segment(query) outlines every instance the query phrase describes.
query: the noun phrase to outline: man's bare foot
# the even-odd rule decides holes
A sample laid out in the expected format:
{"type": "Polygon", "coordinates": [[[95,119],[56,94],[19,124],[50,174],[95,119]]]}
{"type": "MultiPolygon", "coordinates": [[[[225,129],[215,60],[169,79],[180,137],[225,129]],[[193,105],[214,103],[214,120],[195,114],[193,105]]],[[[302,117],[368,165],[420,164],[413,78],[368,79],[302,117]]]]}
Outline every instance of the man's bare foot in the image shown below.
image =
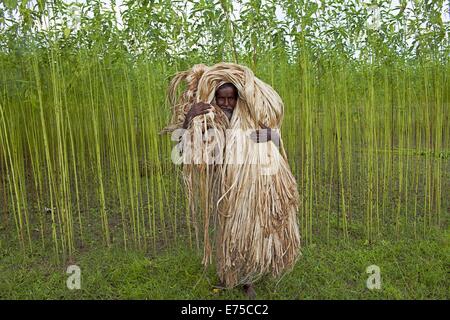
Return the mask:
{"type": "Polygon", "coordinates": [[[219,283],[213,286],[214,288],[221,289],[226,289],[226,287],[224,283],[223,282],[219,282],[219,283]]]}
{"type": "Polygon", "coordinates": [[[256,297],[256,293],[254,289],[252,284],[245,284],[243,287],[243,289],[245,293],[250,300],[254,300],[256,297]]]}

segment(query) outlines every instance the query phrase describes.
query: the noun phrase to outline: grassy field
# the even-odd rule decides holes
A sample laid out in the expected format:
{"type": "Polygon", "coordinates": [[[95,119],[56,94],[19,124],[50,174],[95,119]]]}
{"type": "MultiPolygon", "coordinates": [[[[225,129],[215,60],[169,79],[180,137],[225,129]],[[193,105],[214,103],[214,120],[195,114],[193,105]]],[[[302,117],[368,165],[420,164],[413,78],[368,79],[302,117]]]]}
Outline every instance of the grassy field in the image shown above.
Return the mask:
{"type": "MultiPolygon", "coordinates": [[[[0,249],[0,299],[246,299],[240,289],[216,290],[212,287],[218,282],[213,267],[205,271],[201,265],[201,255],[187,246],[181,241],[157,255],[150,255],[138,250],[130,250],[126,251],[121,248],[106,249],[98,246],[77,252],[71,260],[60,264],[53,260],[54,256],[44,251],[38,251],[31,254],[18,254],[17,249],[7,245],[3,239],[0,249]],[[65,282],[70,275],[65,273],[69,264],[77,264],[81,270],[81,289],[69,290],[65,282]]],[[[434,232],[425,239],[415,241],[407,240],[382,241],[377,244],[369,245],[357,240],[353,240],[346,244],[342,242],[308,246],[301,250],[303,254],[293,271],[277,281],[269,278],[262,279],[256,286],[258,299],[450,299],[448,235],[443,236],[441,232],[434,232]],[[380,267],[381,275],[381,289],[369,290],[366,286],[368,275],[365,268],[374,264],[380,267]]]]}

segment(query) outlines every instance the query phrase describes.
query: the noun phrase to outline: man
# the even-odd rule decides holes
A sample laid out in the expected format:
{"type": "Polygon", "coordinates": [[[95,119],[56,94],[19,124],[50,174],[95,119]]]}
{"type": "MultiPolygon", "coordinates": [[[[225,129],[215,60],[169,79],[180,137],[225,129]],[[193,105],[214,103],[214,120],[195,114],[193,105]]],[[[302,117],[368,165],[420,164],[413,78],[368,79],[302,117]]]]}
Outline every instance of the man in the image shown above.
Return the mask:
{"type": "MultiPolygon", "coordinates": [[[[225,83],[216,90],[215,99],[217,106],[220,107],[227,117],[230,122],[238,100],[238,89],[231,83],[225,83]]],[[[213,105],[202,102],[194,103],[186,115],[182,128],[187,129],[190,122],[194,117],[212,112],[213,105]]],[[[251,133],[250,137],[253,141],[258,143],[270,141],[272,140],[276,142],[280,140],[277,131],[271,129],[261,123],[263,130],[257,130],[251,133]]],[[[248,298],[253,299],[257,297],[252,283],[243,284],[243,289],[248,298]]],[[[221,282],[218,287],[222,287],[224,286],[221,282]]]]}
{"type": "Polygon", "coordinates": [[[241,65],[223,62],[210,67],[201,64],[195,65],[189,70],[178,72],[171,81],[168,92],[169,101],[172,107],[172,118],[162,132],[172,132],[172,137],[180,142],[175,148],[186,157],[182,169],[190,211],[198,240],[198,212],[203,223],[203,263],[205,267],[212,263],[213,251],[216,262],[216,271],[222,287],[231,288],[242,285],[249,299],[256,296],[253,284],[263,276],[270,275],[275,278],[293,269],[300,254],[300,236],[297,216],[300,203],[296,180],[290,169],[284,148],[278,132],[268,127],[281,128],[285,108],[282,99],[272,87],[256,77],[250,69],[241,65]],[[221,158],[210,166],[196,161],[205,156],[204,160],[215,159],[217,154],[221,158]],[[205,134],[201,140],[195,138],[207,128],[215,134],[205,134]],[[215,232],[215,243],[211,246],[210,231],[215,232]],[[189,134],[179,137],[181,127],[187,130],[189,134]],[[181,82],[186,84],[182,93],[178,94],[181,82]],[[218,148],[210,149],[217,142],[218,148]],[[192,155],[196,165],[192,165],[192,155]],[[194,146],[190,137],[194,137],[194,146]],[[210,159],[210,151],[214,152],[210,159]]]}

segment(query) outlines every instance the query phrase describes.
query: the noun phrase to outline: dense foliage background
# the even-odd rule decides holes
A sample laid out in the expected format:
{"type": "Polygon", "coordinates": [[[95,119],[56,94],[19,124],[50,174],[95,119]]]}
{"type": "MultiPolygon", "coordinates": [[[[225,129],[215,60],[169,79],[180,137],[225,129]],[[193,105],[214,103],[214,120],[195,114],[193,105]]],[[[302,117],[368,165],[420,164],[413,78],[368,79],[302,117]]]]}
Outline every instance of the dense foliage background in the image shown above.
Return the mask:
{"type": "Polygon", "coordinates": [[[98,246],[100,238],[105,245],[157,249],[173,240],[186,239],[193,246],[199,246],[197,230],[188,209],[179,170],[170,160],[173,141],[157,133],[167,123],[170,114],[165,97],[168,82],[175,73],[197,63],[236,62],[247,66],[279,92],[286,105],[282,134],[293,170],[298,180],[302,202],[299,218],[304,243],[361,240],[367,244],[378,240],[426,237],[432,229],[445,230],[448,218],[450,178],[449,77],[449,3],[442,1],[256,1],[113,1],[88,0],[84,2],[7,0],[0,3],[0,227],[8,244],[15,243],[28,250],[52,247],[57,254],[70,255],[81,248],[98,246]]]}

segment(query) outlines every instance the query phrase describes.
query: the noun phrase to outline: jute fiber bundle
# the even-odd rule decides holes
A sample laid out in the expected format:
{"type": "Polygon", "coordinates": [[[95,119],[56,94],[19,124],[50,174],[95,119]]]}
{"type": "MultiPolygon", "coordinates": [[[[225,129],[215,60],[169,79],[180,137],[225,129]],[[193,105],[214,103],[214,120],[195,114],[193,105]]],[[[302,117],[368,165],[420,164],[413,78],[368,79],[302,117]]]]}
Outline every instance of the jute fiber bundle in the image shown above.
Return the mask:
{"type": "Polygon", "coordinates": [[[261,275],[270,274],[276,277],[292,268],[300,254],[300,238],[297,220],[299,201],[296,181],[290,170],[282,142],[278,147],[272,142],[257,143],[249,138],[249,134],[264,125],[274,129],[280,129],[283,116],[283,104],[281,99],[272,87],[255,77],[251,70],[243,66],[230,63],[220,63],[210,67],[196,64],[192,69],[176,74],[169,87],[169,98],[173,108],[171,123],[162,131],[171,132],[182,127],[186,114],[194,102],[206,102],[214,106],[213,111],[193,118],[181,141],[184,159],[183,174],[187,189],[191,214],[197,237],[199,221],[202,220],[204,253],[203,264],[206,266],[212,262],[214,251],[219,279],[228,287],[255,282],[261,275]],[[215,103],[215,92],[224,83],[233,83],[240,94],[230,121],[215,103]],[[178,99],[177,89],[182,81],[186,81],[186,89],[178,99]],[[215,243],[211,244],[210,235],[215,232],[215,243]]]}

